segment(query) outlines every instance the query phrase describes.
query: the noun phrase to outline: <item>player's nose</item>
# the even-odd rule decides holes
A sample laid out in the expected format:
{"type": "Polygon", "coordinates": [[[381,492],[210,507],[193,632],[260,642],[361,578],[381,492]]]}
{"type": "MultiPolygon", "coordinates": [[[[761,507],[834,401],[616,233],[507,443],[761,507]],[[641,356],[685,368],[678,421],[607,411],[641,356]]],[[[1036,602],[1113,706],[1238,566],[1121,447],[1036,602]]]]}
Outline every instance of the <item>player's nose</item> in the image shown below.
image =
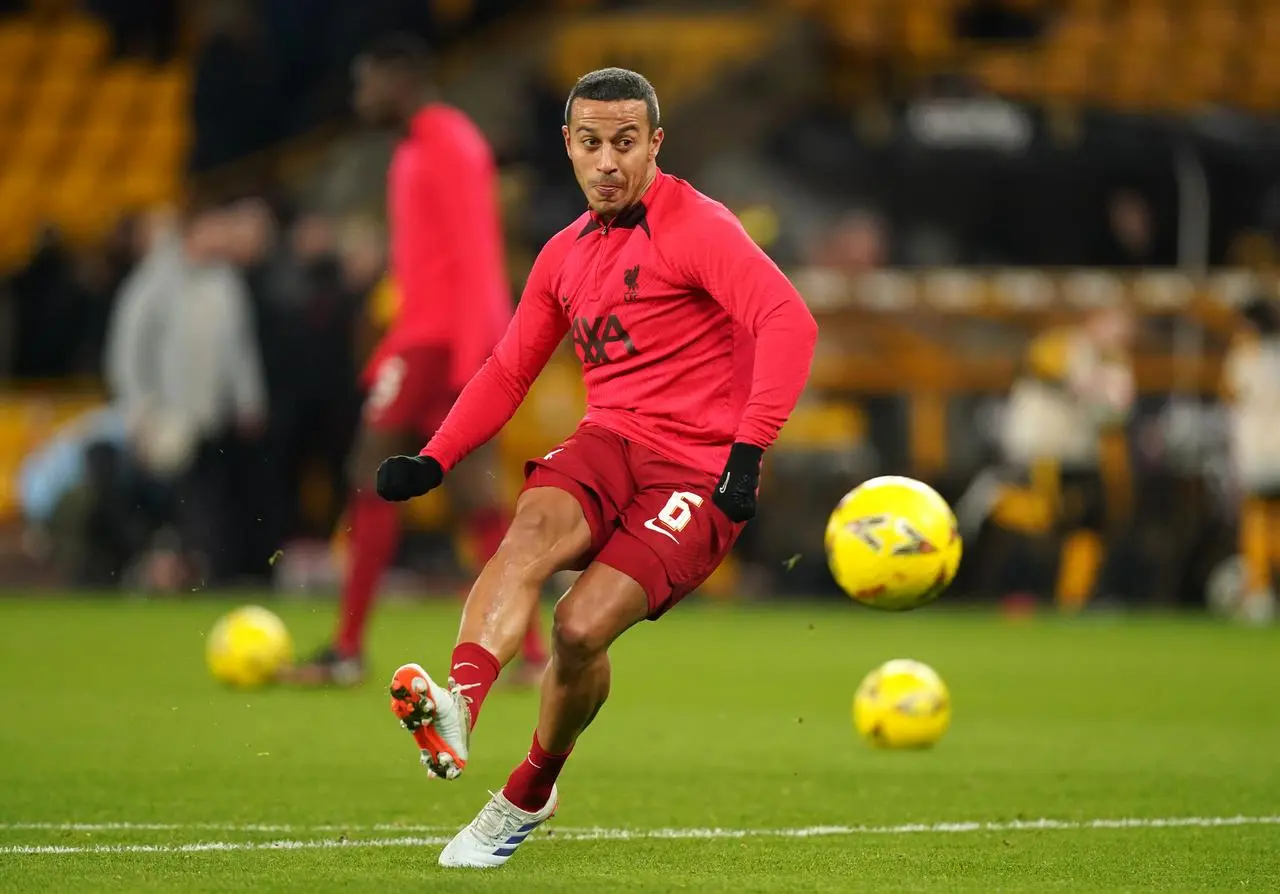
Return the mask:
{"type": "Polygon", "coordinates": [[[597,170],[603,174],[613,174],[618,168],[616,160],[613,152],[606,145],[599,154],[597,161],[597,170]]]}

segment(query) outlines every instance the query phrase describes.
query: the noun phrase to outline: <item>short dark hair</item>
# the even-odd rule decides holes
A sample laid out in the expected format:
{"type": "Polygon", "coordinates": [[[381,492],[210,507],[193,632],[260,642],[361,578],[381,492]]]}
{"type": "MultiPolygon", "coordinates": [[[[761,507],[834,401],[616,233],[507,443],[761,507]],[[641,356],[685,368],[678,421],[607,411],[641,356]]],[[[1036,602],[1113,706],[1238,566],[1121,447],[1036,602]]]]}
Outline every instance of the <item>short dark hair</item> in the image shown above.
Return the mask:
{"type": "Polygon", "coordinates": [[[400,31],[380,35],[368,44],[361,55],[375,64],[401,67],[421,77],[426,77],[430,72],[432,64],[432,52],[429,44],[421,37],[410,32],[400,31]]]}
{"type": "Polygon", "coordinates": [[[573,101],[578,98],[596,101],[642,100],[645,104],[651,128],[660,127],[660,111],[655,89],[643,75],[630,70],[614,67],[593,71],[579,78],[571,90],[566,103],[564,117],[566,126],[569,122],[573,101]]]}

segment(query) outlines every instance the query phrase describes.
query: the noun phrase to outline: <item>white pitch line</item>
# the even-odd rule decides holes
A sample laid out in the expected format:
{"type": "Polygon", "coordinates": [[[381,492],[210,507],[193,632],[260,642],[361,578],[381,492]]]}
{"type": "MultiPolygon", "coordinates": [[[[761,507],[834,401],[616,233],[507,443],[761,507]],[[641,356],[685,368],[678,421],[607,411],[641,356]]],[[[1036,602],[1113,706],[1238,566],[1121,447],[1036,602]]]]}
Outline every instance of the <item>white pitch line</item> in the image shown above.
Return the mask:
{"type": "MultiPolygon", "coordinates": [[[[962,822],[876,826],[829,825],[778,829],[683,828],[651,829],[569,828],[549,827],[547,834],[531,840],[581,841],[680,840],[717,840],[755,838],[800,838],[872,835],[951,834],[979,832],[1070,831],[1113,829],[1213,828],[1280,824],[1280,816],[1237,816],[1219,817],[1120,818],[1073,821],[1046,818],[1000,822],[962,822]]],[[[12,845],[0,847],[0,855],[42,855],[146,853],[186,853],[236,851],[326,849],[348,847],[379,848],[441,845],[449,842],[450,836],[402,837],[366,839],[289,839],[258,842],[237,842],[219,841],[179,844],[12,845]]],[[[51,830],[66,827],[55,824],[25,824],[29,827],[51,830]]],[[[198,828],[194,826],[153,824],[166,830],[198,828]]],[[[231,828],[260,830],[262,826],[241,826],[231,828]]],[[[136,830],[147,827],[143,824],[125,827],[136,830]]],[[[346,831],[372,827],[348,826],[346,831]]],[[[9,823],[1,828],[15,829],[18,825],[9,823]]],[[[316,830],[331,827],[298,827],[316,830]]]]}
{"type": "Polygon", "coordinates": [[[183,823],[83,822],[16,822],[0,824],[0,832],[9,831],[99,832],[108,831],[145,832],[166,831],[216,831],[240,833],[274,833],[279,834],[385,832],[415,833],[456,831],[456,826],[434,825],[396,824],[391,823],[367,825],[322,824],[314,825],[247,823],[213,823],[205,822],[183,823]]]}

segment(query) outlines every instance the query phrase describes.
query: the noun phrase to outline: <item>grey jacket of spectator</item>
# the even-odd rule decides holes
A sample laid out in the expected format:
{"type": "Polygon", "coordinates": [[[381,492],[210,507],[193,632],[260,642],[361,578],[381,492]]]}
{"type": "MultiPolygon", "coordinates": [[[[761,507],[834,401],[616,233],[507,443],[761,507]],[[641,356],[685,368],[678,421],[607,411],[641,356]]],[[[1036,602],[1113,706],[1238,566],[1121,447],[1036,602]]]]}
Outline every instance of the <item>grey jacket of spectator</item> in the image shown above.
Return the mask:
{"type": "Polygon", "coordinates": [[[214,436],[243,420],[259,420],[265,415],[266,401],[261,359],[254,333],[248,294],[240,274],[228,264],[195,265],[188,262],[176,237],[163,237],[123,283],[110,326],[106,351],[106,379],[114,397],[131,420],[160,416],[180,422],[196,438],[214,436]]]}

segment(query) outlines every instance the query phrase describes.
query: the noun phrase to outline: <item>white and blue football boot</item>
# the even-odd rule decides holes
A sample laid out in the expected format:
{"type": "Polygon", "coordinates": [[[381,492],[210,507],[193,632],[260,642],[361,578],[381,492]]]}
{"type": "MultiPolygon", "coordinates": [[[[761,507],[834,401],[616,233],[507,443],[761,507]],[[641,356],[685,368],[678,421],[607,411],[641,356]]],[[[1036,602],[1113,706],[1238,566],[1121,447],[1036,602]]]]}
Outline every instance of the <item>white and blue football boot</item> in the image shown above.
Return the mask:
{"type": "Polygon", "coordinates": [[[558,790],[553,786],[549,800],[541,810],[531,813],[512,804],[500,791],[493,794],[490,800],[471,823],[460,831],[446,846],[439,857],[439,865],[446,867],[493,868],[503,865],[535,829],[553,816],[558,805],[558,790]]]}

